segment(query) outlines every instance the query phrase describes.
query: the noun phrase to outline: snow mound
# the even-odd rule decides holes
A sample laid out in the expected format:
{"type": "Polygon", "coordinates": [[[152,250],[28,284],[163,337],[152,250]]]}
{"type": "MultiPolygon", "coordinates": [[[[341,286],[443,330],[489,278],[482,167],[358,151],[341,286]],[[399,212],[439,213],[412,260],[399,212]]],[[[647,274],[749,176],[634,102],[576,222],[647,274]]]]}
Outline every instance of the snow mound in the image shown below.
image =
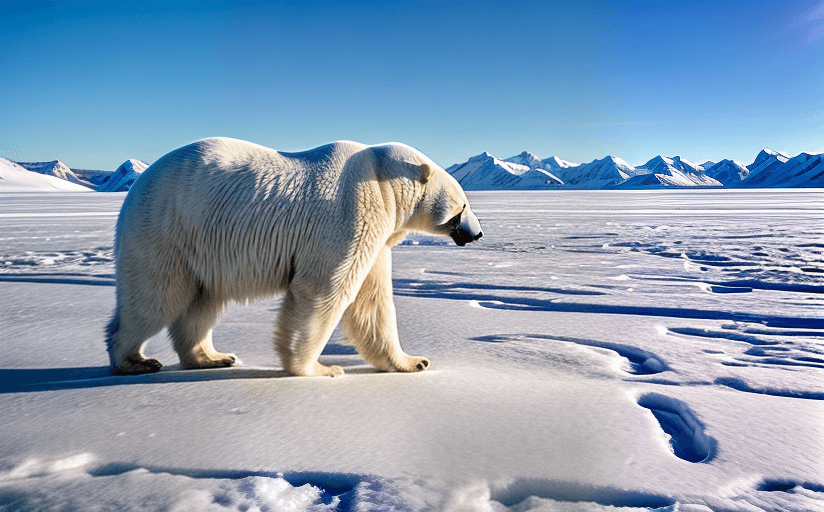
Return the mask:
{"type": "Polygon", "coordinates": [[[0,192],[49,191],[92,191],[88,187],[53,176],[31,171],[16,163],[4,158],[0,158],[0,192]]]}
{"type": "Polygon", "coordinates": [[[101,192],[119,192],[128,191],[134,182],[149,165],[139,160],[129,159],[118,167],[118,168],[97,190],[101,192]]]}

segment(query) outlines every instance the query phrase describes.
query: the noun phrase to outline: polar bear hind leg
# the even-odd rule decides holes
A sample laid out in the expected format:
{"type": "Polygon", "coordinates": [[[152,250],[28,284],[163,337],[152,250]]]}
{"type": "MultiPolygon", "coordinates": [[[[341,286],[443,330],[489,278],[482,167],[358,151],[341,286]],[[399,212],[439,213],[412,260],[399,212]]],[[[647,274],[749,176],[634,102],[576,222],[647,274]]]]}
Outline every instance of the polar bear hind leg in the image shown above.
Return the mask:
{"type": "Polygon", "coordinates": [[[214,349],[212,338],[212,329],[222,310],[222,301],[200,284],[191,302],[169,328],[169,334],[184,369],[195,369],[214,368],[234,366],[238,360],[234,354],[223,354],[214,349]]]}
{"type": "Polygon", "coordinates": [[[321,364],[318,359],[342,315],[343,309],[340,305],[340,301],[330,300],[319,300],[316,295],[302,290],[293,283],[284,297],[276,323],[275,336],[275,347],[280,356],[284,369],[292,375],[305,376],[326,376],[333,377],[343,375],[344,371],[340,366],[321,364]]]}
{"type": "Polygon", "coordinates": [[[356,347],[357,351],[366,361],[380,370],[410,372],[424,371],[431,364],[427,358],[410,356],[403,351],[399,340],[392,288],[391,271],[391,252],[388,246],[383,248],[361,287],[354,301],[347,309],[343,316],[342,327],[345,338],[356,347]]]}
{"type": "Polygon", "coordinates": [[[136,374],[157,372],[162,368],[162,364],[155,359],[147,358],[143,355],[142,350],[147,340],[157,333],[164,327],[161,322],[150,323],[141,318],[137,318],[128,310],[124,316],[122,308],[118,305],[107,328],[107,343],[110,360],[111,371],[116,374],[136,374]]]}

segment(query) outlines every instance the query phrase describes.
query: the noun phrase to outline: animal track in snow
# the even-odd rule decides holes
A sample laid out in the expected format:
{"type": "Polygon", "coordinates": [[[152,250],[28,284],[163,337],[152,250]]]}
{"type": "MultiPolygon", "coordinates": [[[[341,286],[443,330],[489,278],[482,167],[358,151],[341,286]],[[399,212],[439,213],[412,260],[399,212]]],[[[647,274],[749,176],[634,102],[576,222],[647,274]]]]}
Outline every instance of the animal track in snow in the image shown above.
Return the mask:
{"type": "MultiPolygon", "coordinates": [[[[741,351],[733,356],[734,361],[723,361],[719,363],[726,366],[738,366],[779,367],[790,368],[799,367],[824,368],[824,351],[821,347],[822,333],[821,329],[799,330],[777,329],[766,329],[759,327],[740,326],[735,324],[722,325],[721,330],[695,328],[691,327],[682,328],[674,327],[667,328],[666,332],[678,335],[702,338],[709,340],[715,339],[736,342],[734,351],[741,351]]],[[[725,349],[726,353],[732,352],[725,349]]]]}
{"type": "Polygon", "coordinates": [[[704,427],[691,410],[686,404],[676,399],[656,393],[647,393],[638,398],[637,403],[642,407],[649,409],[658,422],[662,429],[670,438],[670,445],[673,452],[676,456],[689,462],[709,462],[714,454],[715,440],[704,433],[704,427]]]}
{"type": "Polygon", "coordinates": [[[647,375],[660,373],[668,369],[667,365],[655,354],[632,346],[609,342],[579,338],[538,334],[515,334],[513,335],[490,335],[473,338],[474,340],[495,343],[502,343],[512,341],[528,339],[558,341],[574,343],[580,345],[607,349],[615,352],[629,361],[629,368],[625,368],[626,372],[635,375],[647,375]]]}

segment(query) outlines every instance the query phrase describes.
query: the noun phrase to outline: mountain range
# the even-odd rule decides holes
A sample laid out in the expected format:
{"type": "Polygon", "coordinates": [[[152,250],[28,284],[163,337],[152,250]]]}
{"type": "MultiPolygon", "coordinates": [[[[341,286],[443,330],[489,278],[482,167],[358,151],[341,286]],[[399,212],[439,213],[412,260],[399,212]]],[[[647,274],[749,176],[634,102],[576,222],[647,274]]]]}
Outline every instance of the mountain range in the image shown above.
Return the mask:
{"type": "MultiPolygon", "coordinates": [[[[756,157],[752,164],[746,165],[732,159],[696,164],[680,157],[657,156],[642,165],[633,166],[618,157],[610,156],[584,164],[578,164],[555,157],[542,159],[526,151],[510,158],[500,159],[485,152],[446,169],[467,190],[612,189],[643,189],[701,187],[752,188],[783,188],[824,187],[824,154],[802,153],[794,157],[765,148],[756,157]]],[[[72,169],[60,160],[45,162],[14,162],[0,157],[0,191],[37,190],[59,190],[113,192],[126,192],[149,164],[130,158],[113,171],[72,169]]]]}
{"type": "Polygon", "coordinates": [[[802,153],[794,157],[765,148],[757,156],[752,164],[746,165],[734,160],[725,159],[717,163],[709,161],[702,164],[696,164],[680,157],[656,156],[644,164],[636,167],[617,157],[610,156],[584,164],[577,164],[555,157],[543,159],[525,151],[515,156],[501,160],[486,152],[471,158],[466,162],[445,169],[456,178],[465,190],[529,190],[552,189],[631,189],[706,187],[749,188],[779,188],[824,187],[824,154],[802,153]]]}

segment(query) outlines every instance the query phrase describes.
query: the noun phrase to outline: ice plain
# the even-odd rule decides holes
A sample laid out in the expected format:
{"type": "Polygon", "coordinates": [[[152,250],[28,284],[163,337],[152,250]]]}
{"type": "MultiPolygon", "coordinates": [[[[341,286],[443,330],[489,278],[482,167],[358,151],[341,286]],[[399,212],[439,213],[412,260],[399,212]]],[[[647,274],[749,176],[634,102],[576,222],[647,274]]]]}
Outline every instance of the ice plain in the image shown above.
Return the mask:
{"type": "Polygon", "coordinates": [[[708,190],[473,192],[468,195],[486,231],[480,242],[460,249],[447,240],[417,235],[393,250],[395,295],[401,339],[407,352],[430,357],[433,370],[413,375],[377,373],[335,334],[322,359],[346,366],[347,376],[335,379],[285,377],[270,343],[278,298],[231,306],[214,331],[216,348],[238,354],[244,365],[227,370],[181,371],[163,333],[150,340],[146,351],[167,365],[159,375],[109,377],[102,333],[114,303],[112,236],[123,193],[1,193],[0,204],[0,510],[512,510],[616,510],[813,511],[824,509],[824,191],[809,190],[708,190]]]}

